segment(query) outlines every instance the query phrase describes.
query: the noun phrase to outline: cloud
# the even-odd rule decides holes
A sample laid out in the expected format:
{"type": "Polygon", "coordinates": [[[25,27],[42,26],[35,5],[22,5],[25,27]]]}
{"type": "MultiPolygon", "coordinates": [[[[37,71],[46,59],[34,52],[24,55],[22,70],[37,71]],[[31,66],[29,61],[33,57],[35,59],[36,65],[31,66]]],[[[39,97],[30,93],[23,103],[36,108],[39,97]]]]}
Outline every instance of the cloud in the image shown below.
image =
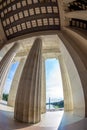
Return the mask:
{"type": "MultiPolygon", "coordinates": [[[[63,94],[62,85],[61,75],[58,61],[55,59],[50,59],[52,60],[47,60],[46,65],[46,90],[47,100],[49,97],[54,98],[63,98],[63,94]]],[[[6,93],[10,93],[9,92],[11,85],[13,77],[18,65],[18,62],[15,66],[15,64],[13,64],[8,75],[8,77],[5,84],[4,88],[4,92],[6,93]]]]}
{"type": "Polygon", "coordinates": [[[46,94],[48,99],[49,96],[53,98],[53,97],[56,98],[63,98],[63,93],[62,82],[60,69],[59,64],[57,60],[48,60],[48,63],[46,63],[47,68],[46,69],[47,73],[46,71],[46,94]],[[51,68],[50,66],[51,64],[51,68]],[[50,70],[47,70],[48,69],[50,70]]]}
{"type": "Polygon", "coordinates": [[[8,74],[4,87],[3,93],[9,93],[9,92],[11,85],[14,75],[19,63],[18,62],[13,64],[12,65],[8,73],[8,74]]]}
{"type": "Polygon", "coordinates": [[[5,82],[3,93],[9,93],[10,88],[12,81],[11,79],[7,78],[6,83],[5,82]]]}

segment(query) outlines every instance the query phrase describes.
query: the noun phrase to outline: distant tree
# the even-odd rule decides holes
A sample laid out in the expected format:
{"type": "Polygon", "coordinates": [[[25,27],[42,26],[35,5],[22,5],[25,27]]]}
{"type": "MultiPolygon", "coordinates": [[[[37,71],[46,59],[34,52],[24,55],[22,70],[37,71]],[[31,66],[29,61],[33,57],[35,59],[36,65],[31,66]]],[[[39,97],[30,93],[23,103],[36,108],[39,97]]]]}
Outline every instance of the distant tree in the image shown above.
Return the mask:
{"type": "Polygon", "coordinates": [[[5,101],[8,101],[8,94],[3,93],[3,98],[1,98],[5,101]]]}
{"type": "Polygon", "coordinates": [[[58,102],[51,103],[52,105],[57,106],[60,108],[63,108],[64,106],[64,100],[62,100],[58,102]]]}

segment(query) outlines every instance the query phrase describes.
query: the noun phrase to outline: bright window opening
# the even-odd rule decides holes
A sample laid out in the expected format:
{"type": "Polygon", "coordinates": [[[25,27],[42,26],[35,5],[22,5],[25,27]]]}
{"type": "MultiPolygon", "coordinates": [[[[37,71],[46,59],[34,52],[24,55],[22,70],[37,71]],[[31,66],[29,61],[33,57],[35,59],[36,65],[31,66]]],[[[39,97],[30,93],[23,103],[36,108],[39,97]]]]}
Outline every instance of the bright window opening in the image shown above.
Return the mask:
{"type": "Polygon", "coordinates": [[[11,86],[14,75],[18,66],[19,62],[16,62],[12,64],[7,76],[6,81],[4,87],[2,99],[6,101],[8,100],[8,97],[11,86]]]}
{"type": "Polygon", "coordinates": [[[53,58],[54,59],[48,59],[45,61],[46,73],[46,109],[49,110],[60,110],[61,108],[61,111],[64,107],[64,101],[63,92],[62,81],[60,68],[59,61],[57,59],[53,58]]]}

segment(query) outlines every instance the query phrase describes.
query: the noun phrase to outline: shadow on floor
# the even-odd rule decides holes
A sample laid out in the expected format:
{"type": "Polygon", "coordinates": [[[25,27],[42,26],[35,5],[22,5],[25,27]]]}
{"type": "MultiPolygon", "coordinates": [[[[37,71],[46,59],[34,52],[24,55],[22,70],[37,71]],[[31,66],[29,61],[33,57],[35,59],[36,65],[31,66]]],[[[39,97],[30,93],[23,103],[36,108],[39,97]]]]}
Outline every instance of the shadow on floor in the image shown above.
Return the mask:
{"type": "Polygon", "coordinates": [[[19,122],[15,120],[14,119],[14,113],[12,112],[1,110],[0,111],[0,130],[12,130],[19,129],[31,126],[33,125],[29,125],[28,123],[19,122]]]}
{"type": "Polygon", "coordinates": [[[62,118],[61,122],[59,127],[58,130],[87,130],[87,125],[86,125],[87,123],[85,123],[85,119],[86,119],[87,122],[87,119],[86,118],[84,119],[84,117],[77,116],[73,114],[73,112],[65,112],[62,118]],[[83,126],[85,125],[86,126],[86,129],[84,129],[84,127],[83,126]],[[84,124],[85,123],[85,124],[84,124]]]}
{"type": "Polygon", "coordinates": [[[87,130],[87,118],[83,119],[75,123],[68,125],[61,129],[62,130],[87,130]]]}
{"type": "Polygon", "coordinates": [[[61,111],[57,112],[55,111],[50,113],[50,112],[45,113],[47,114],[42,114],[41,118],[41,122],[40,122],[36,124],[30,125],[32,124],[27,123],[19,122],[15,120],[14,119],[14,109],[11,107],[7,106],[6,102],[1,101],[0,104],[0,130],[57,130],[58,127],[56,126],[60,126],[59,125],[62,117],[63,111],[59,112],[61,111]]]}

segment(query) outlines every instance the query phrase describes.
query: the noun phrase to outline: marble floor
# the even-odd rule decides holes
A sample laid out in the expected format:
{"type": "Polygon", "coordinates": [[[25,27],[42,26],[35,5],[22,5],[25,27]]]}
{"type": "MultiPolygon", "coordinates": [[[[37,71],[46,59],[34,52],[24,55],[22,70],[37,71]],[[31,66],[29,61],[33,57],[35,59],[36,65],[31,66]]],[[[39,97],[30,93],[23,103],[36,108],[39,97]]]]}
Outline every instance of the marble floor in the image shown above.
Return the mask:
{"type": "MultiPolygon", "coordinates": [[[[71,124],[67,125],[63,128],[61,130],[87,130],[87,118],[85,118],[81,120],[71,124]]],[[[60,129],[59,130],[60,130],[60,129]]]]}
{"type": "Polygon", "coordinates": [[[85,118],[74,115],[73,116],[73,112],[69,112],[57,111],[46,112],[45,114],[42,114],[41,119],[42,120],[38,123],[30,126],[30,125],[26,123],[22,123],[15,120],[14,119],[14,109],[12,107],[8,107],[5,103],[1,101],[0,104],[0,130],[87,130],[87,119],[85,118]]]}
{"type": "Polygon", "coordinates": [[[32,125],[30,126],[29,124],[25,123],[21,123],[15,120],[14,119],[14,115],[13,111],[14,111],[12,107],[9,107],[6,105],[7,104],[1,101],[0,104],[0,130],[57,130],[61,121],[63,115],[63,111],[58,111],[46,112],[46,114],[42,114],[40,123],[34,124],[36,125],[32,125]]]}
{"type": "MultiPolygon", "coordinates": [[[[58,128],[58,130],[84,130],[83,128],[81,129],[76,129],[77,127],[75,129],[74,125],[77,124],[78,125],[78,122],[82,121],[83,119],[84,121],[84,118],[79,116],[74,115],[73,112],[64,112],[61,122],[58,128]],[[71,127],[72,126],[74,127],[71,127]],[[69,128],[70,128],[71,129],[69,129],[69,128]]],[[[82,126],[80,126],[80,127],[81,127],[82,126]]],[[[86,128],[86,130],[87,130],[87,129],[86,128]]],[[[79,127],[79,126],[78,126],[78,127],[79,127]]]]}

